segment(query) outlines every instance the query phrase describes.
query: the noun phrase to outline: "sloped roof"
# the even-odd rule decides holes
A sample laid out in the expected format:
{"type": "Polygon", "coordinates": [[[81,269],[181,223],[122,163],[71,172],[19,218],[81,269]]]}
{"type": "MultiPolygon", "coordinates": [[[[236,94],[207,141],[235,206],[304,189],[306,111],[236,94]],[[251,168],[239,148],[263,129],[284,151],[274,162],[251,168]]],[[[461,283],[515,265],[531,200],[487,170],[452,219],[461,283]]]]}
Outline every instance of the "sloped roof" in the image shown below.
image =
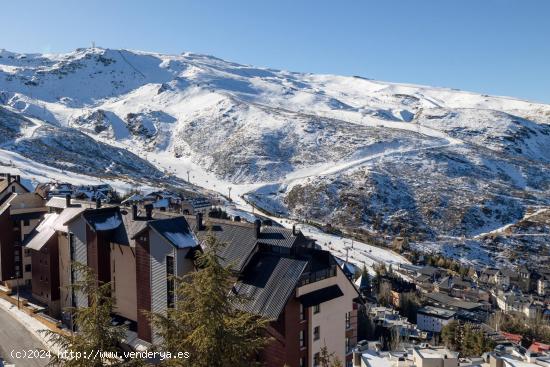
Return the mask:
{"type": "Polygon", "coordinates": [[[28,248],[39,251],[56,233],[54,226],[59,218],[59,214],[53,213],[49,213],[44,216],[44,220],[30,233],[25,242],[24,245],[28,248]]]}
{"type": "Polygon", "coordinates": [[[66,208],[61,212],[58,220],[55,225],[55,229],[59,231],[67,232],[68,230],[67,224],[86,210],[86,208],[78,206],[79,207],[70,207],[66,208]]]}
{"type": "Polygon", "coordinates": [[[267,226],[262,226],[258,242],[273,246],[276,246],[288,248],[292,248],[297,242],[301,242],[303,235],[300,234],[296,237],[291,229],[287,229],[283,227],[267,226]]]}
{"type": "Polygon", "coordinates": [[[209,230],[202,230],[198,231],[196,227],[196,218],[191,216],[186,216],[187,221],[196,234],[200,241],[204,241],[210,231],[219,241],[225,244],[219,254],[223,266],[232,266],[233,270],[240,272],[243,270],[248,260],[256,247],[256,241],[255,229],[253,225],[223,220],[218,220],[206,219],[209,226],[209,230]]]}
{"type": "Polygon", "coordinates": [[[104,208],[92,210],[88,210],[84,212],[84,216],[85,220],[89,223],[92,228],[97,231],[107,231],[114,230],[121,226],[123,222],[118,207],[108,207],[104,208]]]}
{"type": "Polygon", "coordinates": [[[123,201],[122,200],[122,204],[129,203],[138,202],[143,200],[143,196],[139,194],[134,194],[132,195],[123,201]]]}
{"type": "Polygon", "coordinates": [[[17,195],[16,193],[11,193],[13,194],[8,195],[0,205],[0,215],[2,214],[10,207],[11,201],[13,201],[17,195]]]}
{"type": "Polygon", "coordinates": [[[141,232],[145,228],[147,227],[147,220],[143,219],[134,220],[132,212],[125,210],[121,210],[121,215],[123,222],[124,226],[124,235],[121,235],[119,239],[118,235],[114,241],[121,244],[126,244],[129,239],[133,239],[137,233],[141,232]],[[125,237],[126,239],[122,238],[125,237]]]}
{"type": "Polygon", "coordinates": [[[177,248],[191,248],[198,245],[198,241],[191,230],[185,218],[181,217],[175,217],[175,218],[155,220],[147,222],[149,227],[150,227],[158,233],[169,242],[177,248]]]}
{"type": "Polygon", "coordinates": [[[4,192],[11,184],[15,184],[27,192],[30,192],[30,190],[24,185],[19,181],[16,181],[8,182],[7,179],[3,179],[5,180],[0,180],[0,194],[4,192]]]}
{"type": "Polygon", "coordinates": [[[265,317],[271,320],[276,320],[279,316],[284,308],[288,300],[293,294],[295,288],[301,276],[307,265],[307,261],[299,260],[268,253],[257,253],[253,258],[244,273],[235,285],[233,290],[235,294],[242,296],[244,300],[235,306],[239,309],[265,317]]]}

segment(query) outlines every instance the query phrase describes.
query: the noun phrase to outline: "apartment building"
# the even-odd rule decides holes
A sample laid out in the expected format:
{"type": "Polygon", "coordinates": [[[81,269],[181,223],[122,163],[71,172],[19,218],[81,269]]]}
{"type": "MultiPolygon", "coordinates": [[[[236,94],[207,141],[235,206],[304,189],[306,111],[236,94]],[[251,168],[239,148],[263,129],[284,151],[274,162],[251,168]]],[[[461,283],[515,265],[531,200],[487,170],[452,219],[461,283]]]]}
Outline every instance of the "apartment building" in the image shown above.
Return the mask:
{"type": "Polygon", "coordinates": [[[71,326],[71,315],[65,310],[69,307],[86,307],[88,301],[86,296],[69,288],[81,276],[73,267],[74,262],[85,264],[95,272],[99,283],[111,282],[113,295],[116,299],[115,316],[129,326],[131,332],[145,342],[151,342],[154,338],[149,322],[142,311],[162,312],[169,307],[173,294],[167,281],[170,275],[182,275],[194,269],[193,258],[190,254],[199,244],[183,217],[155,217],[150,206],[143,214],[134,206],[130,210],[116,206],[101,207],[101,203],[78,202],[67,198],[64,202],[57,200],[50,202],[49,212],[27,243],[27,247],[33,254],[33,296],[47,305],[50,315],[61,318],[66,325],[71,326]]]}
{"type": "Polygon", "coordinates": [[[448,324],[455,319],[455,312],[447,309],[439,308],[430,306],[426,306],[418,310],[417,315],[417,325],[420,330],[438,333],[440,333],[444,326],[448,324]]]}
{"type": "Polygon", "coordinates": [[[346,276],[332,255],[327,251],[316,249],[314,243],[297,230],[261,224],[259,220],[252,224],[210,218],[203,222],[202,214],[186,218],[199,239],[203,239],[210,233],[226,244],[219,255],[224,263],[232,266],[236,281],[232,291],[243,297],[247,301],[236,306],[271,320],[267,331],[273,340],[258,357],[267,366],[318,367],[321,348],[325,346],[347,365],[352,363],[352,347],[357,343],[357,303],[359,296],[358,290],[346,276]]]}
{"type": "Polygon", "coordinates": [[[68,307],[87,306],[87,297],[71,290],[69,286],[80,278],[73,266],[74,261],[85,264],[93,269],[99,282],[110,282],[116,301],[115,315],[118,320],[126,323],[137,339],[146,342],[159,341],[144,312],[163,312],[176,303],[175,284],[170,281],[171,275],[182,276],[195,269],[194,257],[210,232],[225,244],[219,255],[224,265],[231,266],[235,282],[232,291],[242,296],[245,301],[235,306],[265,317],[271,321],[268,328],[272,341],[258,357],[268,366],[318,366],[321,348],[325,346],[347,365],[352,363],[351,348],[357,343],[357,314],[359,293],[330,253],[316,248],[315,243],[296,230],[268,225],[213,219],[204,220],[202,214],[187,216],[155,211],[148,205],[143,212],[136,207],[101,206],[101,203],[80,202],[66,198],[50,198],[46,207],[48,212],[42,222],[31,234],[25,243],[32,256],[33,296],[47,305],[51,315],[62,319],[70,327],[71,315],[64,310],[68,307]]]}
{"type": "Polygon", "coordinates": [[[29,235],[40,222],[46,212],[44,199],[36,193],[32,193],[22,184],[19,176],[13,176],[9,174],[0,175],[0,282],[9,287],[26,285],[30,287],[31,277],[31,259],[30,252],[23,250],[22,245],[29,235]]]}

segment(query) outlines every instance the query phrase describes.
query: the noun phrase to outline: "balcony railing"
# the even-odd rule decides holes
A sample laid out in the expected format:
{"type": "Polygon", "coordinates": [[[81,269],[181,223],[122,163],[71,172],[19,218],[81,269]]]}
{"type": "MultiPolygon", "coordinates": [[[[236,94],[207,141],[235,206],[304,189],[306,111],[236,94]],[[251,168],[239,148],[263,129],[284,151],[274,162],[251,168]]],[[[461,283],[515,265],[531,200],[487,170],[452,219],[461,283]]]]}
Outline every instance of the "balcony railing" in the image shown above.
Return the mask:
{"type": "Polygon", "coordinates": [[[298,286],[303,286],[307,284],[313,283],[329,278],[336,276],[337,272],[337,265],[333,265],[325,269],[320,270],[313,272],[303,274],[299,281],[298,286]]]}

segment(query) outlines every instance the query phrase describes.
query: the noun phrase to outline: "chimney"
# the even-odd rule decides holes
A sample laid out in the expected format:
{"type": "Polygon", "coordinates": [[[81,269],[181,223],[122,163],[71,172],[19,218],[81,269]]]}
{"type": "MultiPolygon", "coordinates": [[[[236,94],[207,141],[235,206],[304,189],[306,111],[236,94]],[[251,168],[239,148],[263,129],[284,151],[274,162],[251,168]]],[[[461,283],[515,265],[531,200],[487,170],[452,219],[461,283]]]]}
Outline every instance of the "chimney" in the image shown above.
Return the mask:
{"type": "Polygon", "coordinates": [[[137,206],[138,205],[134,204],[132,206],[132,218],[133,220],[137,220],[138,214],[137,215],[138,211],[137,206]]]}
{"type": "Polygon", "coordinates": [[[102,199],[98,198],[96,200],[96,209],[102,208],[101,207],[101,200],[102,199]]]}
{"type": "Polygon", "coordinates": [[[19,183],[20,181],[20,175],[16,175],[15,177],[15,181],[19,183]]]}
{"type": "Polygon", "coordinates": [[[202,213],[197,213],[196,216],[196,226],[199,231],[203,229],[203,217],[202,213]]]}
{"type": "Polygon", "coordinates": [[[11,174],[9,173],[8,172],[6,177],[7,179],[7,183],[10,184],[11,182],[11,174]]]}
{"type": "Polygon", "coordinates": [[[152,218],[153,205],[151,204],[147,204],[146,206],[145,204],[146,218],[147,220],[151,220],[152,218]]]}
{"type": "Polygon", "coordinates": [[[68,194],[65,196],[66,202],[66,207],[70,207],[71,205],[71,196],[72,195],[68,194]]]}
{"type": "Polygon", "coordinates": [[[260,236],[261,228],[261,221],[258,219],[257,218],[254,222],[254,225],[256,238],[257,240],[260,236]]]}
{"type": "Polygon", "coordinates": [[[297,236],[298,232],[296,228],[296,224],[293,224],[292,229],[292,234],[295,236],[297,236]]]}

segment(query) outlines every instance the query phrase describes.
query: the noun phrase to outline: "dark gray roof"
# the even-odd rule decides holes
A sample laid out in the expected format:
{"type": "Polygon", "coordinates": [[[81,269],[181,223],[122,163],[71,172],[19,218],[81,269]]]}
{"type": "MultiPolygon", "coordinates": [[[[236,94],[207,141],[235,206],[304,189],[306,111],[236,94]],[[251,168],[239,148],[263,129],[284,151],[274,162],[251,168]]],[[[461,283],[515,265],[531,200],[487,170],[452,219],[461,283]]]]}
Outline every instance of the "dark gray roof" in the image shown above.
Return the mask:
{"type": "Polygon", "coordinates": [[[198,242],[187,222],[184,217],[176,217],[168,219],[153,220],[148,222],[148,226],[152,228],[174,246],[178,248],[191,248],[198,246],[198,242]]]}
{"type": "Polygon", "coordinates": [[[0,214],[3,214],[10,206],[11,201],[18,195],[14,193],[8,195],[4,198],[3,198],[1,203],[0,204],[0,214]]]}
{"type": "Polygon", "coordinates": [[[245,299],[236,306],[242,310],[266,317],[267,319],[274,320],[278,319],[288,300],[293,294],[295,288],[301,276],[307,265],[307,261],[283,257],[268,253],[257,253],[253,258],[242,276],[234,286],[234,292],[245,299]]]}
{"type": "Polygon", "coordinates": [[[130,239],[133,239],[135,235],[143,230],[147,225],[147,221],[144,219],[140,219],[134,220],[131,210],[121,209],[120,213],[123,221],[124,234],[118,234],[115,238],[115,242],[122,244],[131,243],[130,239]]]}
{"type": "Polygon", "coordinates": [[[473,310],[478,308],[483,305],[479,303],[470,302],[455,298],[443,293],[429,293],[425,295],[431,301],[440,305],[447,306],[452,308],[468,310],[473,310]]]}
{"type": "Polygon", "coordinates": [[[187,221],[199,239],[199,240],[204,241],[210,231],[218,240],[225,244],[219,255],[223,266],[232,266],[233,270],[240,272],[242,271],[256,248],[256,237],[253,225],[236,222],[217,220],[212,220],[208,219],[209,230],[205,229],[197,230],[195,217],[186,216],[187,221]]]}
{"type": "Polygon", "coordinates": [[[295,236],[292,230],[281,227],[267,226],[262,226],[258,242],[269,245],[290,248],[294,247],[295,244],[301,242],[303,235],[295,236]]]}
{"type": "Polygon", "coordinates": [[[92,209],[86,210],[83,214],[84,218],[93,229],[97,231],[113,231],[122,226],[123,223],[121,213],[120,215],[119,207],[104,207],[106,208],[92,209]]]}

